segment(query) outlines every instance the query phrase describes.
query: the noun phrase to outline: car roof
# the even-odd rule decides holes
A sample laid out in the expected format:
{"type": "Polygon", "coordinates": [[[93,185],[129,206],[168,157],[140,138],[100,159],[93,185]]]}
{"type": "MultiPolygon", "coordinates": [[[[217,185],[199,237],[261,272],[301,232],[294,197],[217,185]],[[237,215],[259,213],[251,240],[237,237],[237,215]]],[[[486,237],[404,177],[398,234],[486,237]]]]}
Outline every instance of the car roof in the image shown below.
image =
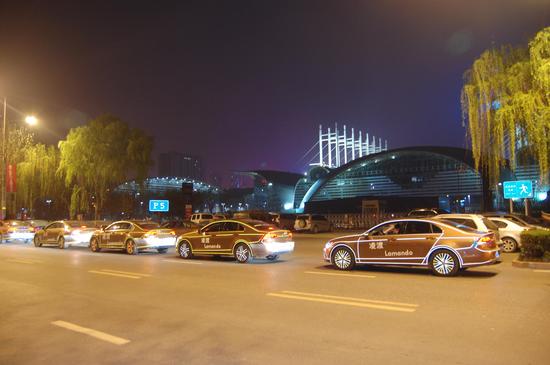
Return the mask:
{"type": "Polygon", "coordinates": [[[435,217],[444,218],[483,218],[483,216],[478,214],[468,214],[458,213],[454,214],[450,213],[452,214],[439,214],[435,217]]]}

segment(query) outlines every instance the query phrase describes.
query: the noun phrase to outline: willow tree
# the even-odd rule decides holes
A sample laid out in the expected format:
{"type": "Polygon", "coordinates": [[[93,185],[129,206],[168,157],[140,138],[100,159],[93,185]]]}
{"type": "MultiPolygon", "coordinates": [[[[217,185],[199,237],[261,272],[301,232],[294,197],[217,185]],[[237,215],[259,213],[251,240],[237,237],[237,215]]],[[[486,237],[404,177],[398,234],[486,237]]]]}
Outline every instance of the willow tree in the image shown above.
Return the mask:
{"type": "Polygon", "coordinates": [[[59,203],[66,204],[66,190],[63,183],[63,177],[57,173],[60,160],[60,154],[58,149],[54,146],[47,146],[43,144],[29,145],[25,150],[23,159],[18,165],[17,171],[18,181],[18,207],[28,207],[31,212],[33,210],[35,201],[39,198],[43,198],[47,197],[59,203]]]}
{"type": "Polygon", "coordinates": [[[109,191],[129,178],[133,178],[139,181],[144,180],[152,163],[151,156],[153,145],[152,138],[146,135],[142,130],[130,127],[118,118],[111,115],[103,115],[91,121],[87,125],[71,129],[66,139],[59,143],[61,157],[58,171],[64,175],[66,186],[71,189],[70,208],[70,214],[72,218],[78,213],[88,213],[93,207],[96,219],[98,218],[109,191]]]}
{"type": "Polygon", "coordinates": [[[506,46],[485,51],[473,64],[472,68],[465,73],[461,99],[463,118],[467,122],[473,155],[477,168],[487,174],[490,183],[494,184],[499,181],[501,169],[508,159],[513,170],[517,164],[519,149],[527,157],[534,159],[539,165],[541,182],[548,179],[550,159],[550,27],[542,30],[534,37],[526,48],[506,46]]]}

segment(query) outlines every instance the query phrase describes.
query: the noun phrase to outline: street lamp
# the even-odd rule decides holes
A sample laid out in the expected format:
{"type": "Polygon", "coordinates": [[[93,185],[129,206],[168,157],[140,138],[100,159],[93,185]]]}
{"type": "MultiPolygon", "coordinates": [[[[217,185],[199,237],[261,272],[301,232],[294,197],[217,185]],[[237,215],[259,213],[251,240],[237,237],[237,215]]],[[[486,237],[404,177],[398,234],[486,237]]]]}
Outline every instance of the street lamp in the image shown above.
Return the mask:
{"type": "Polygon", "coordinates": [[[38,122],[38,120],[35,116],[31,115],[30,115],[26,117],[25,120],[26,123],[31,126],[35,126],[38,122]]]}
{"type": "MultiPolygon", "coordinates": [[[[3,117],[2,140],[2,145],[1,172],[1,180],[0,180],[2,184],[0,194],[1,194],[0,201],[0,219],[6,219],[6,181],[5,177],[6,171],[6,148],[7,118],[7,99],[8,98],[4,97],[3,110],[3,117]]],[[[30,115],[25,117],[25,122],[30,126],[34,126],[38,123],[38,119],[34,116],[30,115]]]]}

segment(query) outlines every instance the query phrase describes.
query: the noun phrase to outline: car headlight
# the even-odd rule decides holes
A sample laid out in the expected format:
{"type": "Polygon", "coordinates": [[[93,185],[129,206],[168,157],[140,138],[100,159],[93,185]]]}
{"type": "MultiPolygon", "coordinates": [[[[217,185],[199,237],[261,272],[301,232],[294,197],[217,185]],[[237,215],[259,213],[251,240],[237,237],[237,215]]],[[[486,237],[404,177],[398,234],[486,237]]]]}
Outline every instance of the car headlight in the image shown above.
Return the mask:
{"type": "Polygon", "coordinates": [[[333,243],[329,241],[329,242],[326,243],[324,247],[325,251],[326,250],[330,249],[333,244],[333,243]]]}

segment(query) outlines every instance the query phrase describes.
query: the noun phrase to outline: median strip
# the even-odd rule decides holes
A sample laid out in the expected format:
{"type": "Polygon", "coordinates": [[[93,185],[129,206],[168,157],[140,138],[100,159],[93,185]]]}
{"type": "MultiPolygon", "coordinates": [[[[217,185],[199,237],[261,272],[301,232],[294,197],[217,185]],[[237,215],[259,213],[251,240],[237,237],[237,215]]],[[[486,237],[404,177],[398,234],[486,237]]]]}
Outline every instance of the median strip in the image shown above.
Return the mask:
{"type": "Polygon", "coordinates": [[[370,275],[356,274],[336,273],[325,272],[315,271],[306,271],[303,273],[310,274],[322,275],[337,276],[347,277],[366,278],[376,278],[376,276],[370,275]]]}
{"type": "Polygon", "coordinates": [[[338,296],[303,292],[289,291],[282,291],[279,293],[267,293],[266,295],[279,298],[292,299],[330,304],[335,304],[366,308],[410,313],[415,312],[418,307],[417,304],[394,302],[359,298],[338,296]]]}
{"type": "Polygon", "coordinates": [[[122,345],[126,344],[130,342],[130,340],[112,335],[104,332],[98,331],[93,329],[80,326],[69,322],[59,320],[57,321],[51,322],[51,324],[68,330],[84,334],[116,345],[122,345]]]}

